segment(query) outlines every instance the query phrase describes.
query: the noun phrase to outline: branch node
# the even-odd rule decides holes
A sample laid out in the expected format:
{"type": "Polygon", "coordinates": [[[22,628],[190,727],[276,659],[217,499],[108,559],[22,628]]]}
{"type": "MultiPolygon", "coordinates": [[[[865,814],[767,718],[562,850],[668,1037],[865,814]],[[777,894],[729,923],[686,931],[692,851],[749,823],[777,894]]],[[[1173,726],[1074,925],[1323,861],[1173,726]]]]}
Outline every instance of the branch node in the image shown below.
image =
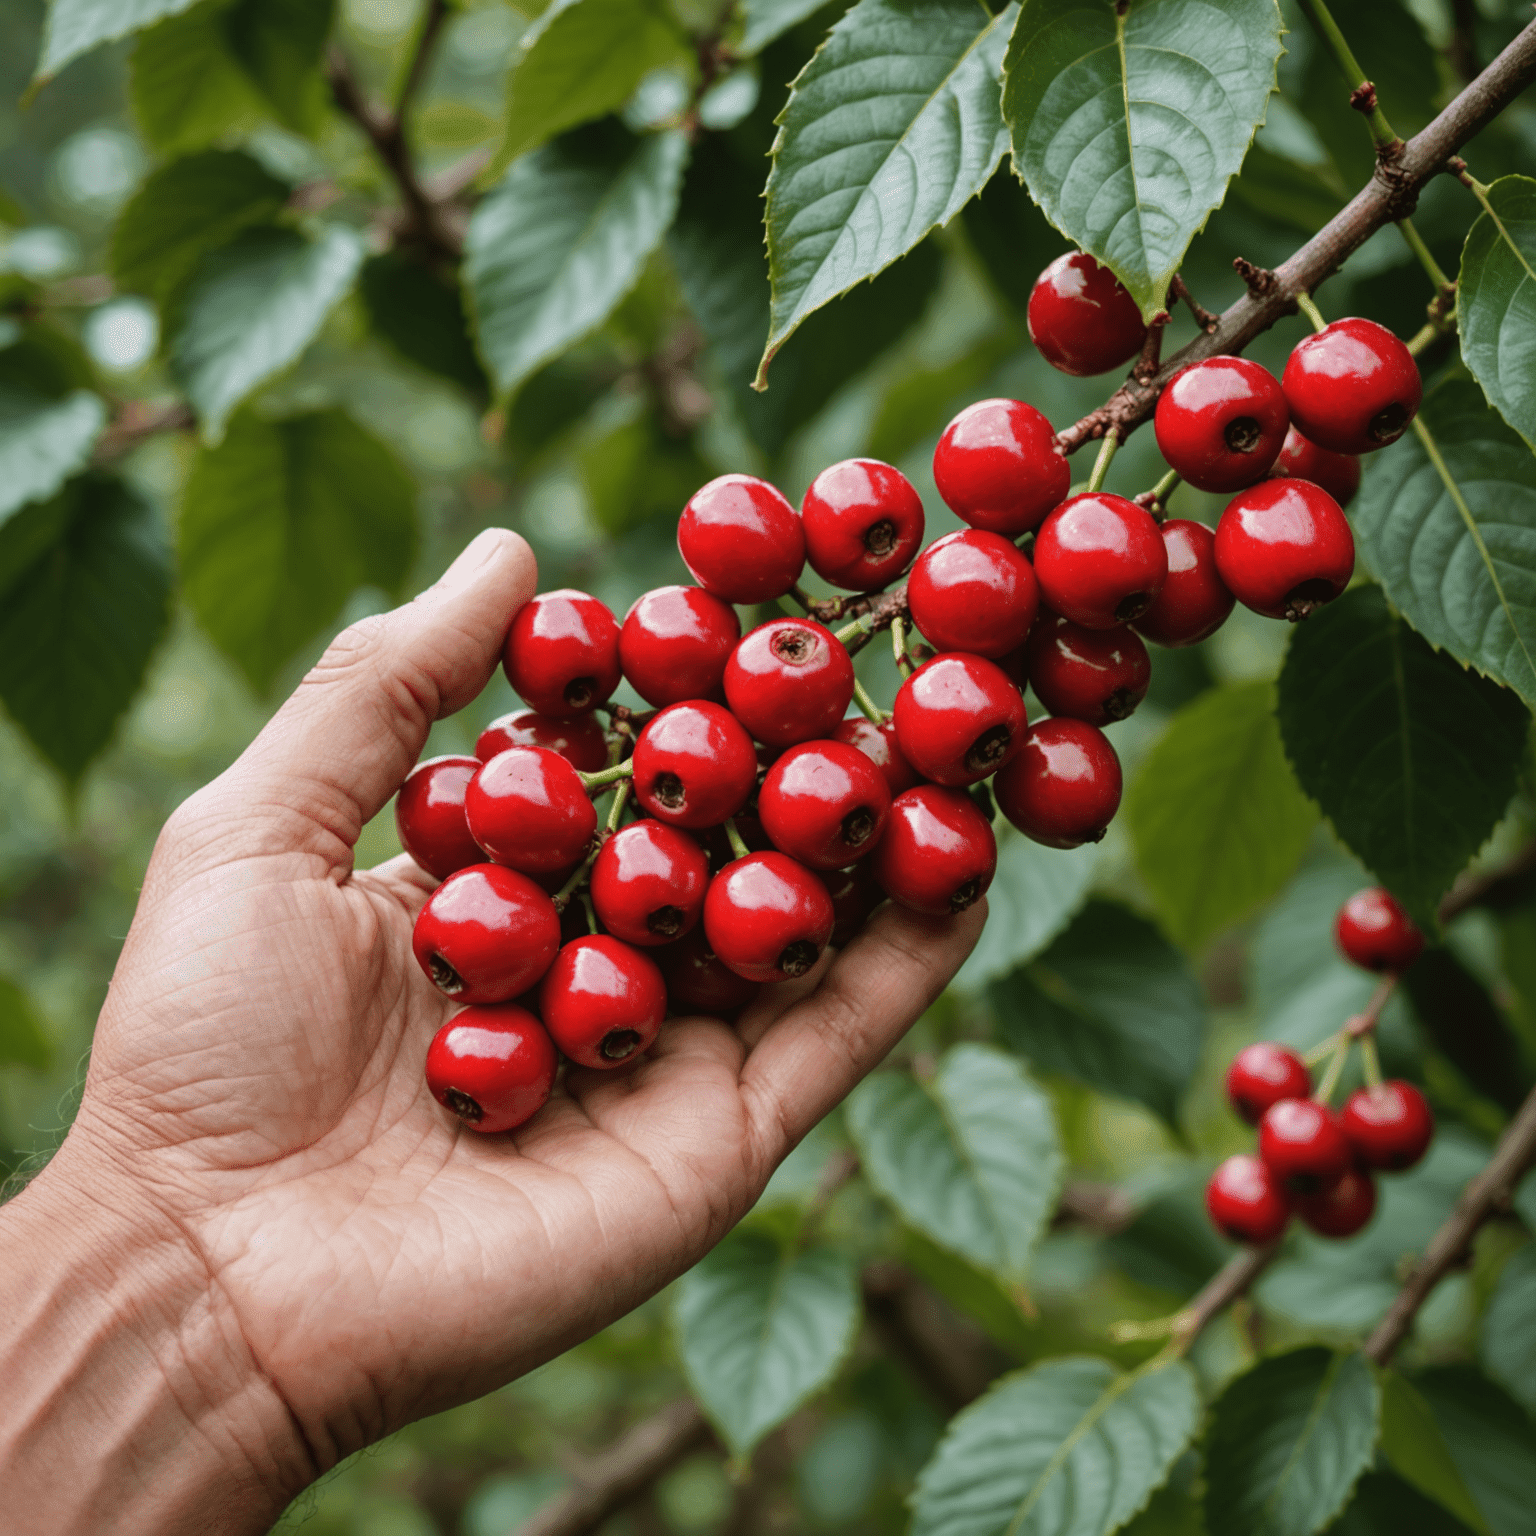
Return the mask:
{"type": "Polygon", "coordinates": [[[1280,288],[1279,279],[1273,270],[1260,267],[1250,262],[1246,258],[1239,256],[1233,259],[1233,266],[1253,297],[1261,299],[1277,293],[1280,288]]]}
{"type": "Polygon", "coordinates": [[[1378,103],[1376,89],[1373,82],[1364,79],[1350,94],[1349,105],[1355,110],[1363,114],[1368,115],[1376,110],[1378,103]]]}

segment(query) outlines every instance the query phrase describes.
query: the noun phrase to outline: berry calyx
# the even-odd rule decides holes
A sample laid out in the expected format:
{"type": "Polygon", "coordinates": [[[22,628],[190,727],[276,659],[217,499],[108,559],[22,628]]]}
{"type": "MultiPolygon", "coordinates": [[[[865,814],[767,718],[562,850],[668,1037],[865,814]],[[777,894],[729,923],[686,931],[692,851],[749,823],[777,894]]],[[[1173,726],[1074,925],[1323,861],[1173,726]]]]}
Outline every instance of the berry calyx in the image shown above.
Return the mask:
{"type": "Polygon", "coordinates": [[[1131,626],[1145,638],[1167,648],[1194,645],[1214,634],[1228,618],[1237,601],[1222,580],[1215,564],[1215,533],[1203,524],[1181,518],[1164,521],[1161,531],[1168,557],[1168,575],[1156,600],[1131,626]]]}
{"type": "Polygon", "coordinates": [[[1291,1200],[1261,1158],[1239,1154],[1228,1158],[1215,1171],[1206,1187],[1206,1207],[1213,1224],[1231,1241],[1258,1246],[1275,1241],[1283,1234],[1291,1214],[1291,1200]]]}
{"type": "Polygon", "coordinates": [[[618,651],[619,627],[611,611],[596,598],[572,588],[535,595],[515,616],[505,644],[503,662],[508,681],[534,712],[565,720],[583,714],[607,700],[620,679],[618,651]]]}
{"type": "Polygon", "coordinates": [[[1242,604],[1263,615],[1297,622],[1337,597],[1346,589],[1355,567],[1355,549],[1352,531],[1337,503],[1316,484],[1287,477],[1277,477],[1241,491],[1228,504],[1220,518],[1214,540],[1214,558],[1221,580],[1242,604]]]}
{"type": "Polygon", "coordinates": [[[947,786],[965,787],[993,774],[1016,753],[1027,723],[1023,698],[1016,687],[994,663],[972,654],[945,653],[924,664],[903,684],[894,701],[893,722],[897,744],[904,758],[922,777],[947,786]]]}
{"type": "Polygon", "coordinates": [[[640,732],[633,756],[633,782],[635,797],[647,814],[669,825],[689,829],[714,828],[741,809],[755,788],[758,766],[756,752],[745,728],[727,709],[703,700],[675,704],[659,712],[640,732]]]}
{"type": "Polygon", "coordinates": [[[513,747],[482,764],[466,791],[465,806],[469,827],[477,843],[495,861],[532,876],[567,870],[585,855],[597,826],[596,812],[576,770],[557,753],[541,747],[513,747]]]}
{"type": "Polygon", "coordinates": [[[1361,480],[1361,464],[1357,456],[1323,448],[1306,437],[1293,424],[1288,430],[1284,443],[1272,469],[1272,473],[1309,481],[1321,487],[1344,509],[1358,491],[1361,480]]]}
{"type": "Polygon", "coordinates": [[[724,673],[724,690],[732,712],[754,737],[768,745],[780,748],[828,735],[842,719],[853,696],[854,670],[848,651],[829,630],[812,619],[786,618],[771,619],[747,634],[732,652],[724,673]]]}
{"type": "Polygon", "coordinates": [[[949,916],[966,910],[985,894],[996,872],[996,840],[991,826],[965,791],[929,783],[904,792],[893,801],[887,829],[873,856],[873,873],[883,891],[902,906],[933,916],[949,916]]]}
{"type": "Polygon", "coordinates": [[[705,898],[703,925],[710,948],[728,968],[751,981],[770,982],[800,977],[812,968],[829,941],[834,921],[832,902],[825,886],[813,872],[781,852],[752,853],[729,864],[713,879],[705,898]]]}
{"type": "Polygon", "coordinates": [[[1403,971],[1423,953],[1424,935],[1401,906],[1384,887],[1376,886],[1358,891],[1344,903],[1336,917],[1334,930],[1336,943],[1344,957],[1357,965],[1374,972],[1403,971]]]}
{"type": "Polygon", "coordinates": [[[962,410],[947,426],[936,447],[933,464],[934,478],[941,497],[961,520],[977,528],[1014,538],[1035,527],[1067,495],[1071,481],[1070,465],[1058,447],[1054,431],[1044,415],[1024,402],[998,398],[976,402],[962,410]]]}
{"type": "Polygon", "coordinates": [[[1147,511],[1123,497],[1100,491],[1071,497],[1054,510],[1040,528],[1035,544],[1034,570],[1046,606],[1088,629],[1110,629],[1138,618],[1152,606],[1167,578],[1168,556],[1158,525],[1147,511]]]}
{"type": "Polygon", "coordinates": [[[540,1014],[555,1044],[572,1061],[586,1067],[610,1070],[646,1050],[653,1042],[666,1015],[667,997],[662,975],[653,960],[629,945],[608,935],[586,935],[563,946],[538,989],[540,1014]]]}
{"type": "Polygon", "coordinates": [[[1405,344],[1391,331],[1373,321],[1357,317],[1338,320],[1298,343],[1287,361],[1281,383],[1294,425],[1312,442],[1336,453],[1361,455],[1390,445],[1409,427],[1422,402],[1423,386],[1417,363],[1405,344]]]}
{"type": "Polygon", "coordinates": [[[1027,323],[1031,338],[1044,359],[1059,371],[1078,377],[1094,376],[1123,365],[1136,356],[1145,341],[1146,327],[1136,302],[1111,271],[1084,252],[1069,252],[1053,260],[1037,278],[1027,305],[1027,323]]]}
{"type": "Polygon", "coordinates": [[[1108,739],[1095,726],[1067,717],[1053,717],[1030,726],[1025,732],[1017,755],[998,775],[992,786],[998,807],[1015,827],[1043,846],[1066,849],[1101,840],[1120,803],[1123,785],[1120,761],[1108,739]]]}
{"type": "Polygon", "coordinates": [[[1368,1172],[1351,1167],[1318,1191],[1297,1196],[1296,1212],[1307,1225],[1322,1236],[1337,1238],[1352,1236],[1367,1224],[1375,1210],[1377,1198],[1375,1182],[1368,1172]]]}
{"type": "Polygon", "coordinates": [[[680,554],[695,582],[727,603],[752,604],[776,600],[798,581],[805,561],[805,538],[799,514],[781,492],[764,480],[745,474],[726,474],[707,483],[690,498],[679,517],[677,538],[680,554]]]}
{"type": "Polygon", "coordinates": [[[939,651],[961,651],[994,659],[1021,644],[1033,624],[1039,604],[1036,577],[1030,562],[1009,539],[985,530],[966,529],[943,536],[927,548],[914,564],[907,590],[913,623],[939,651]]]}
{"type": "Polygon", "coordinates": [[[1250,1125],[1256,1125],[1272,1105],[1286,1098],[1304,1099],[1310,1094],[1312,1085],[1310,1071],[1300,1056],[1285,1046],[1271,1042],[1258,1042],[1245,1047],[1233,1060],[1226,1075],[1225,1086],[1229,1102],[1238,1116],[1250,1125]]]}
{"type": "Polygon", "coordinates": [[[1129,629],[1089,630],[1060,616],[1046,612],[1035,625],[1026,644],[1027,674],[1037,696],[1052,715],[1069,716],[1099,727],[1128,717],[1145,697],[1151,681],[1151,664],[1143,641],[1129,629]]]}
{"type": "Polygon", "coordinates": [[[592,867],[590,892],[594,910],[605,928],[623,942],[644,947],[664,945],[692,930],[700,919],[710,873],[703,848],[685,832],[652,819],[641,819],[624,826],[605,842],[592,867]]]}
{"type": "Polygon", "coordinates": [[[484,1135],[509,1131],[527,1122],[549,1099],[558,1065],[554,1043],[539,1020],[520,1006],[505,1004],[464,1008],[439,1029],[428,1048],[425,1067],[426,1082],[435,1099],[471,1129],[484,1135]]]}
{"type": "Polygon", "coordinates": [[[1293,1098],[1274,1102],[1259,1120],[1258,1152],[1275,1177],[1294,1193],[1316,1193],[1336,1179],[1353,1163],[1353,1150],[1335,1111],[1311,1099],[1293,1098]]]}
{"type": "Polygon", "coordinates": [[[885,586],[903,572],[921,545],[925,523],[922,501],[906,477],[890,465],[871,459],[849,459],[824,469],[811,483],[802,501],[801,514],[807,557],[812,569],[833,586],[866,593],[885,586]]]}
{"type": "Polygon", "coordinates": [[[1349,1096],[1341,1113],[1341,1123],[1360,1163],[1368,1168],[1399,1172],[1415,1165],[1423,1157],[1433,1139],[1435,1118],[1421,1090],[1403,1080],[1391,1079],[1372,1087],[1362,1088],[1349,1096]]]}
{"type": "Polygon", "coordinates": [[[395,812],[397,831],[403,849],[429,874],[440,880],[460,869],[483,862],[485,857],[470,832],[465,812],[465,791],[480,766],[478,758],[450,755],[423,760],[409,773],[397,796],[395,812]]]}
{"type": "Polygon", "coordinates": [[[764,829],[778,850],[819,871],[842,869],[873,852],[885,828],[891,804],[890,790],[880,770],[859,749],[836,740],[800,743],[784,752],[768,771],[758,798],[758,811],[764,829]]]}
{"type": "Polygon", "coordinates": [[[1268,473],[1283,445],[1290,418],[1281,386],[1263,366],[1240,357],[1213,357],[1189,366],[1175,376],[1159,397],[1153,422],[1159,449],[1170,466],[1195,488],[1210,492],[1231,492],[1255,483],[1268,473]]]}
{"type": "Polygon", "coordinates": [[[724,964],[710,948],[702,926],[698,926],[677,942],[653,952],[666,984],[671,1010],[675,1014],[701,1014],[728,1020],[734,1018],[759,992],[760,984],[739,975],[724,964]]]}
{"type": "Polygon", "coordinates": [[[630,609],[619,634],[619,659],[624,676],[647,703],[658,708],[686,700],[712,697],[718,693],[728,657],[740,638],[740,623],[732,606],[699,587],[672,585],[645,593],[630,609]]]}
{"type": "Polygon", "coordinates": [[[519,711],[506,714],[491,722],[481,733],[476,744],[475,755],[482,763],[513,746],[542,747],[558,753],[581,772],[596,772],[607,766],[608,754],[606,735],[600,722],[590,712],[565,721],[530,711],[519,711]]]}
{"type": "Polygon", "coordinates": [[[831,733],[831,739],[856,747],[875,764],[884,777],[893,797],[921,782],[920,777],[903,756],[896,741],[894,722],[889,719],[878,725],[860,715],[842,720],[831,733]]]}
{"type": "Polygon", "coordinates": [[[560,942],[560,921],[550,896],[527,876],[498,864],[479,864],[451,874],[428,898],[415,923],[412,942],[415,959],[435,986],[458,1002],[477,1004],[505,1002],[528,991],[539,980],[555,958],[560,942]]]}

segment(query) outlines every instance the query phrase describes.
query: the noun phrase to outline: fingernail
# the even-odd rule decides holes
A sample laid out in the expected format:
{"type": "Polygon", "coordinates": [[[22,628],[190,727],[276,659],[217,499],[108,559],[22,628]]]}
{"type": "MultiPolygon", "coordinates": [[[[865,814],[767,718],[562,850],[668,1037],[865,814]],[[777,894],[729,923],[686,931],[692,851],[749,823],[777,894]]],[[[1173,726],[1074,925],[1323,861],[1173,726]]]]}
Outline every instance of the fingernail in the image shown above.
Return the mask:
{"type": "Polygon", "coordinates": [[[495,559],[507,541],[513,537],[509,530],[492,527],[484,530],[476,536],[454,560],[436,584],[434,590],[447,593],[459,592],[472,585],[481,570],[495,559]]]}

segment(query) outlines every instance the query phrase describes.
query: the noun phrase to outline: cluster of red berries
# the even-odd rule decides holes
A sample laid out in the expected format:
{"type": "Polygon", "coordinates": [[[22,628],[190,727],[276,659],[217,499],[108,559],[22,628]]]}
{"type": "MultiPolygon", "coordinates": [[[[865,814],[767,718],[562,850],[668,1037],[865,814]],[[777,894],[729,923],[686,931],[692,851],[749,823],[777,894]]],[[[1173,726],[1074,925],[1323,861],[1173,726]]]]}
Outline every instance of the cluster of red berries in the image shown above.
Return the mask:
{"type": "MultiPolygon", "coordinates": [[[[1351,1094],[1339,1113],[1328,1106],[1326,1091],[1314,1098],[1311,1073],[1303,1058],[1280,1044],[1260,1041],[1239,1052],[1227,1072],[1226,1089],[1231,1107],[1246,1123],[1258,1126],[1258,1155],[1229,1156],[1215,1171],[1206,1189],[1207,1210],[1216,1227],[1234,1241],[1262,1245],[1279,1239],[1294,1214],[1320,1235],[1337,1238],[1353,1235],[1368,1222],[1376,1206],[1375,1172],[1407,1170],[1421,1160],[1433,1137],[1434,1117],[1421,1091],[1402,1080],[1375,1081],[1351,1094]]],[[[1375,972],[1399,973],[1423,950],[1423,936],[1391,895],[1379,887],[1362,890],[1347,901],[1336,918],[1335,936],[1346,958],[1375,972]]],[[[1348,1050],[1351,1036],[1348,1026],[1328,1046],[1334,1056],[1348,1050]]]]}

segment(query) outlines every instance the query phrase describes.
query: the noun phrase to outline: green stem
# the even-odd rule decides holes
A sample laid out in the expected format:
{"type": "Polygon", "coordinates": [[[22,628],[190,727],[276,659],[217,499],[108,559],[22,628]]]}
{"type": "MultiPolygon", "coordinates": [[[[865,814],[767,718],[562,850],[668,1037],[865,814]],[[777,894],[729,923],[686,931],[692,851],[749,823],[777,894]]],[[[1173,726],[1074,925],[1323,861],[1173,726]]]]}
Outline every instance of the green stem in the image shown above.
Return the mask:
{"type": "Polygon", "coordinates": [[[736,826],[734,818],[727,818],[723,824],[728,839],[734,855],[737,859],[747,857],[750,851],[736,826]]]}
{"type": "Polygon", "coordinates": [[[855,702],[868,720],[877,725],[884,724],[885,714],[874,701],[861,681],[855,676],[853,696],[855,702]]]}
{"type": "Polygon", "coordinates": [[[1359,1040],[1365,1081],[1368,1088],[1377,1088],[1383,1080],[1377,1045],[1373,1033],[1362,1034],[1359,1040]]]}
{"type": "Polygon", "coordinates": [[[1087,492],[1092,493],[1098,491],[1102,486],[1119,445],[1119,437],[1115,430],[1111,428],[1104,436],[1087,484],[1087,492]]]}
{"type": "Polygon", "coordinates": [[[866,613],[834,632],[834,638],[846,646],[860,637],[872,633],[873,623],[872,615],[866,613]]]}
{"type": "Polygon", "coordinates": [[[791,597],[807,613],[812,612],[813,600],[797,582],[789,590],[787,596],[791,597]]]}
{"type": "Polygon", "coordinates": [[[1330,1101],[1342,1074],[1349,1052],[1349,1041],[1346,1036],[1339,1044],[1328,1064],[1321,1082],[1312,1096],[1319,1103],[1326,1104],[1330,1101]]]}
{"type": "Polygon", "coordinates": [[[583,785],[589,794],[596,790],[624,779],[631,779],[634,771],[632,758],[594,773],[578,773],[583,785]]]}
{"type": "Polygon", "coordinates": [[[1309,294],[1299,293],[1294,300],[1316,332],[1325,329],[1327,323],[1309,294]]]}
{"type": "Polygon", "coordinates": [[[1397,227],[1411,250],[1436,288],[1437,293],[1451,286],[1451,282],[1440,267],[1410,218],[1405,218],[1397,222],[1397,227]]]}
{"type": "Polygon", "coordinates": [[[1310,1068],[1328,1057],[1339,1048],[1343,1040],[1343,1032],[1339,1030],[1304,1053],[1303,1060],[1310,1068]]]}
{"type": "MultiPolygon", "coordinates": [[[[1298,0],[1301,8],[1332,54],[1352,91],[1367,83],[1367,76],[1354,55],[1324,0],[1298,0]]],[[[1397,136],[1378,104],[1371,109],[1366,118],[1373,142],[1379,150],[1397,143],[1397,136]]]]}
{"type": "Polygon", "coordinates": [[[594,838],[593,846],[586,857],[571,875],[554,897],[553,901],[557,911],[563,912],[570,900],[586,879],[601,849],[604,837],[594,838]]]}
{"type": "Polygon", "coordinates": [[[606,832],[610,835],[618,829],[624,808],[632,789],[632,778],[620,782],[614,796],[606,822],[606,832]]]}
{"type": "Polygon", "coordinates": [[[598,925],[594,906],[589,893],[584,891],[580,895],[588,923],[589,934],[596,934],[598,930],[598,925]]]}
{"type": "Polygon", "coordinates": [[[903,679],[910,678],[915,670],[907,653],[905,623],[898,614],[891,623],[891,631],[893,655],[898,670],[903,679]]]}

